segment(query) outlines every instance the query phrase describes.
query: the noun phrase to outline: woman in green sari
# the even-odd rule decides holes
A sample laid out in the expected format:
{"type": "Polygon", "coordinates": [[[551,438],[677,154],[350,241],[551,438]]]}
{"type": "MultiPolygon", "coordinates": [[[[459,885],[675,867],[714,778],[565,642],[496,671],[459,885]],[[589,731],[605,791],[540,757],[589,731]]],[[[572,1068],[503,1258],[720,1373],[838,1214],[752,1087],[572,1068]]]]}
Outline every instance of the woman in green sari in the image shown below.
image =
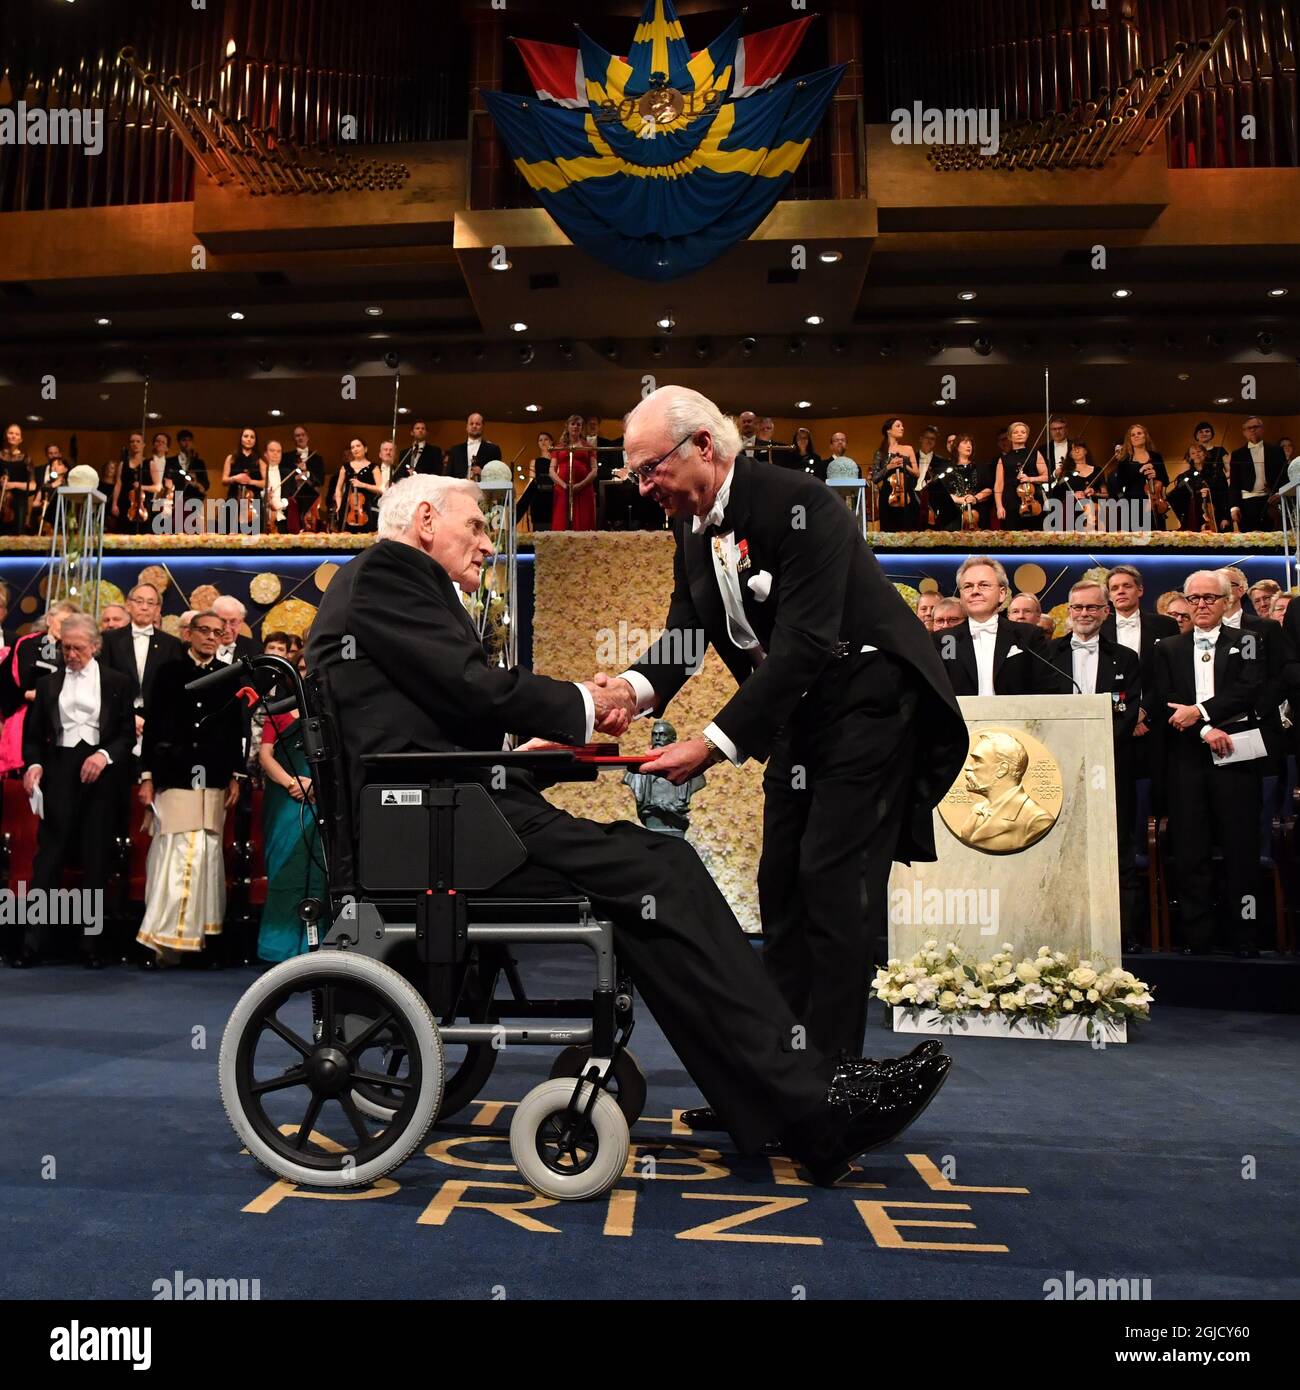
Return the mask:
{"type": "MultiPolygon", "coordinates": [[[[324,897],[325,888],[323,856],[316,820],[313,791],[297,713],[267,716],[258,755],[265,781],[263,805],[264,856],[268,885],[258,938],[258,958],[266,962],[279,962],[308,951],[306,930],[297,913],[299,903],[306,897],[324,897]]],[[[305,662],[300,659],[299,670],[305,675],[305,662]]]]}

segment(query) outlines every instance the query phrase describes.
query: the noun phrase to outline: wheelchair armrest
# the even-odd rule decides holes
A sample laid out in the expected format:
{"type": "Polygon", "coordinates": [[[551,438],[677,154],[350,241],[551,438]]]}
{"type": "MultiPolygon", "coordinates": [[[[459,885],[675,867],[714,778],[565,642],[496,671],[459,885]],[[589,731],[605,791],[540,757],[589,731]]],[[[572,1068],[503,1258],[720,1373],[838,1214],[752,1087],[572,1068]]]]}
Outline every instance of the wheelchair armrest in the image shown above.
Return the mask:
{"type": "Polygon", "coordinates": [[[468,751],[390,753],[363,755],[362,760],[368,776],[381,775],[392,778],[436,780],[452,778],[465,770],[504,767],[538,774],[553,782],[595,780],[599,770],[597,766],[581,762],[572,750],[506,751],[468,751]]]}

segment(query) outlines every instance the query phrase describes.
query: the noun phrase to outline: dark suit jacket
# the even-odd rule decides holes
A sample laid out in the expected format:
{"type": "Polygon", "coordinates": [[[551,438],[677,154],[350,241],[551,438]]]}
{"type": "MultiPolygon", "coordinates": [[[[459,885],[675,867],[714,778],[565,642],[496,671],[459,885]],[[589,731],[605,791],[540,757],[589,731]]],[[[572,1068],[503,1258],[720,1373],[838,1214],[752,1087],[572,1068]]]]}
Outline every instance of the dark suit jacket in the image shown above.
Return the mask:
{"type": "MultiPolygon", "coordinates": [[[[1056,694],[1071,690],[1067,681],[1064,685],[1047,658],[1047,638],[1036,625],[1013,622],[1001,612],[995,642],[994,667],[994,688],[997,695],[1056,694]]],[[[978,669],[969,623],[964,621],[956,627],[933,634],[933,643],[942,660],[954,693],[959,696],[976,696],[979,692],[978,669]]]]}
{"type": "MultiPolygon", "coordinates": [[[[1268,671],[1261,646],[1252,652],[1240,640],[1241,634],[1223,626],[1214,651],[1215,695],[1204,704],[1211,725],[1231,734],[1258,726],[1257,705],[1268,671]]],[[[1170,757],[1205,762],[1211,757],[1200,736],[1206,721],[1200,721],[1187,731],[1174,731],[1167,723],[1169,701],[1187,705],[1196,704],[1195,681],[1195,630],[1188,634],[1162,640],[1155,651],[1152,706],[1160,711],[1167,734],[1166,744],[1170,757]]]]}
{"type": "Polygon", "coordinates": [[[417,465],[415,445],[411,445],[402,454],[393,475],[393,481],[398,481],[414,473],[440,475],[444,470],[444,461],[442,449],[431,442],[427,441],[420,452],[417,465]]]}
{"type": "MultiPolygon", "coordinates": [[[[244,702],[227,694],[192,693],[184,687],[203,673],[187,654],[180,660],[163,665],[156,676],[142,743],[141,771],[150,773],[156,790],[192,787],[195,767],[203,767],[209,791],[224,788],[236,772],[243,769],[244,702]]],[[[208,671],[221,664],[214,661],[208,671]]]]}
{"type": "MultiPolygon", "coordinates": [[[[102,748],[109,756],[112,765],[120,769],[128,758],[135,741],[135,731],[132,688],[125,676],[100,664],[100,714],[98,748],[102,748]]],[[[37,681],[36,697],[23,722],[23,759],[26,766],[38,763],[48,769],[52,750],[59,745],[62,728],[59,702],[67,671],[62,669],[37,681]]]]}
{"type": "Polygon", "coordinates": [[[703,641],[713,645],[740,687],[713,720],[744,755],[766,761],[779,734],[791,723],[810,718],[822,727],[862,708],[872,683],[869,669],[885,653],[914,672],[919,696],[918,723],[929,735],[918,756],[910,803],[904,806],[897,860],[934,859],[932,810],[950,787],[968,751],[967,729],[924,629],[884,575],[848,509],[834,492],[814,477],[741,457],[735,461],[726,521],[747,547],[748,567],[741,575],[744,612],[767,657],[758,665],[730,640],[708,535],[693,535],[690,518],[675,520],[674,588],[663,636],[634,667],[655,689],[657,713],[672,700],[694,669],[689,659],[703,656],[703,641]],[[766,572],[771,582],[768,597],[760,602],[749,582],[766,572]]]}
{"type": "MultiPolygon", "coordinates": [[[[1100,693],[1110,696],[1112,701],[1113,729],[1117,749],[1130,739],[1136,726],[1141,699],[1140,661],[1136,653],[1099,634],[1095,690],[1079,692],[1086,694],[1100,693]]],[[[1072,638],[1068,634],[1047,644],[1047,657],[1062,674],[1064,690],[1074,694],[1072,638]]]]}
{"type": "MultiPolygon", "coordinates": [[[[1154,654],[1158,643],[1170,637],[1179,635],[1178,624],[1173,618],[1140,610],[1140,670],[1144,689],[1149,689],[1153,681],[1153,668],[1154,654]]],[[[1116,616],[1114,610],[1105,620],[1100,630],[1100,636],[1118,645],[1116,616]]]]}
{"type": "Polygon", "coordinates": [[[178,639],[156,627],[150,639],[142,688],[138,675],[135,657],[132,625],[105,633],[100,660],[102,665],[127,677],[131,686],[132,698],[141,695],[147,708],[150,703],[155,680],[159,670],[167,663],[181,659],[184,654],[184,647],[178,639]]]}
{"type": "MultiPolygon", "coordinates": [[[[1139,501],[1145,497],[1147,480],[1138,463],[1131,459],[1121,459],[1109,476],[1108,491],[1111,498],[1120,497],[1133,501],[1139,501]]],[[[1166,466],[1161,454],[1153,450],[1149,450],[1150,458],[1157,480],[1168,486],[1169,480],[1166,466]]]]}
{"type": "MultiPolygon", "coordinates": [[[[398,541],[381,539],[339,571],[324,597],[308,638],[307,657],[312,672],[322,675],[334,702],[348,711],[339,737],[347,750],[353,814],[363,783],[362,755],[408,751],[500,750],[506,733],[543,737],[568,744],[582,743],[587,728],[584,697],[573,683],[539,676],[523,666],[506,670],[490,664],[448,574],[424,552],[398,541]],[[344,659],[343,640],[350,637],[356,646],[344,659]]],[[[511,770],[508,780],[523,776],[511,770]]]]}
{"type": "MultiPolygon", "coordinates": [[[[1242,491],[1253,491],[1255,486],[1255,468],[1248,446],[1242,446],[1231,453],[1228,470],[1231,506],[1241,506],[1242,491]]],[[[1287,463],[1280,445],[1264,443],[1264,466],[1266,483],[1269,493],[1274,492],[1286,479],[1287,463]]]]}
{"type": "MultiPolygon", "coordinates": [[[[460,478],[468,477],[468,446],[465,440],[447,450],[445,475],[460,478]]],[[[502,456],[499,445],[483,438],[476,456],[475,463],[480,468],[490,461],[501,460],[502,456]]]]}
{"type": "Polygon", "coordinates": [[[1272,619],[1261,618],[1251,610],[1248,595],[1242,610],[1241,632],[1254,635],[1262,641],[1265,661],[1265,677],[1259,692],[1258,711],[1260,724],[1270,755],[1281,756],[1287,752],[1287,738],[1281,722],[1279,707],[1287,697],[1283,669],[1284,657],[1281,624],[1272,619]]]}

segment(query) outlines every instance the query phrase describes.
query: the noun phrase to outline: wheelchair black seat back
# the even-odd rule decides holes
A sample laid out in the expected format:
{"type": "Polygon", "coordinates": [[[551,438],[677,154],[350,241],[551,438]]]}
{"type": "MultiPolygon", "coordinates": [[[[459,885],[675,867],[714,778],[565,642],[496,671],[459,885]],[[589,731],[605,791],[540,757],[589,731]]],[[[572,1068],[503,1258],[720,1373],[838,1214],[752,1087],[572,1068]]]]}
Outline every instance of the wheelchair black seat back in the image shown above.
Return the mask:
{"type": "Polygon", "coordinates": [[[526,850],[489,793],[490,772],[503,764],[541,771],[551,780],[589,780],[597,773],[570,753],[398,752],[365,758],[365,783],[353,792],[332,691],[320,672],[304,680],[280,658],[258,657],[237,665],[225,679],[266,689],[268,670],[289,694],[269,702],[271,710],[296,709],[312,778],[312,797],[326,863],[326,896],[300,906],[312,950],[263,974],[238,1003],[222,1040],[220,1075],[223,1100],[236,1131],[258,1161],[287,1181],[332,1187],[371,1183],[409,1158],[434,1122],[447,1119],[479,1095],[505,1046],[560,1047],[548,1080],[528,1094],[514,1112],[509,1143],[519,1172],[543,1195],[576,1200],[606,1191],[623,1171],[629,1128],[645,1102],[645,1082],[625,1044],[633,1026],[631,988],[617,973],[611,923],[599,920],[581,894],[542,900],[493,894],[527,858],[526,850]],[[583,944],[595,959],[593,990],[584,998],[529,999],[511,948],[518,943],[583,944]]]}

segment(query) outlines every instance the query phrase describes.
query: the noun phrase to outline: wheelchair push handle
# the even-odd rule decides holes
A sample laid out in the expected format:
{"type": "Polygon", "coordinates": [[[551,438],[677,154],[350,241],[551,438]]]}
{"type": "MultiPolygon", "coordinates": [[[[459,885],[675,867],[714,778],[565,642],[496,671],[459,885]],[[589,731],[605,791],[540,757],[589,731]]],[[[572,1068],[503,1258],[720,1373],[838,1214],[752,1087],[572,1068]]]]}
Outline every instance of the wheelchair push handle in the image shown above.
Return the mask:
{"type": "Polygon", "coordinates": [[[242,687],[251,686],[261,694],[263,685],[269,690],[281,682],[287,682],[292,690],[290,694],[265,702],[268,713],[279,714],[297,710],[301,716],[307,713],[307,701],[300,674],[295,666],[280,656],[255,655],[234,661],[228,665],[222,665],[187,683],[186,689],[196,693],[207,691],[228,692],[233,697],[242,687]],[[263,670],[275,673],[276,680],[258,683],[254,676],[263,670]]]}

